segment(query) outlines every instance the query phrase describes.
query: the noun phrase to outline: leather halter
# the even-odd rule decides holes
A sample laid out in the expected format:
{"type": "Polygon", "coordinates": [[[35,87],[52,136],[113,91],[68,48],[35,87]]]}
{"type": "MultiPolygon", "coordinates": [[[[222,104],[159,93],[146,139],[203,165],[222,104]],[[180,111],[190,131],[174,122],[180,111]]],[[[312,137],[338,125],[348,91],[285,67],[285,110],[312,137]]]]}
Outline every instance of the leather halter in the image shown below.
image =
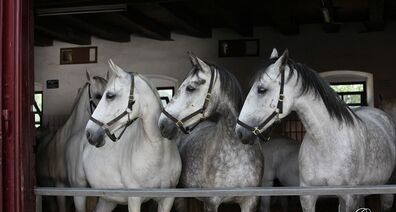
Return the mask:
{"type": "Polygon", "coordinates": [[[129,96],[128,105],[125,111],[110,121],[106,123],[104,123],[96,119],[92,116],[91,115],[90,120],[101,127],[105,132],[108,137],[114,142],[115,142],[121,138],[128,126],[130,126],[137,118],[131,120],[129,116],[129,115],[132,111],[133,106],[135,102],[134,97],[134,74],[132,73],[130,74],[131,78],[131,81],[130,92],[129,96]],[[128,116],[128,121],[125,125],[124,128],[118,137],[113,133],[110,132],[110,127],[116,123],[118,121],[124,117],[124,116],[128,116]]]}
{"type": "Polygon", "coordinates": [[[280,90],[277,107],[273,113],[268,117],[262,123],[255,127],[253,127],[243,122],[238,119],[237,122],[239,125],[250,131],[256,136],[260,138],[260,139],[264,141],[268,141],[271,139],[263,134],[264,131],[263,129],[275,116],[279,121],[279,115],[283,113],[284,90],[285,73],[284,68],[282,68],[281,73],[281,79],[280,90]]]}
{"type": "Polygon", "coordinates": [[[210,82],[207,94],[205,98],[204,104],[203,104],[202,108],[199,109],[185,117],[181,119],[178,119],[176,118],[165,110],[165,107],[162,111],[168,118],[172,120],[181,131],[186,134],[189,134],[191,130],[193,130],[203,119],[201,118],[197,124],[190,128],[189,127],[185,128],[184,125],[184,123],[199,114],[202,114],[202,118],[208,106],[209,102],[211,98],[214,81],[214,75],[215,71],[213,67],[211,67],[211,75],[210,82]]]}
{"type": "Polygon", "coordinates": [[[94,114],[93,113],[93,112],[97,106],[92,97],[90,87],[91,89],[91,85],[92,84],[88,83],[88,91],[89,103],[90,115],[94,114]]]}

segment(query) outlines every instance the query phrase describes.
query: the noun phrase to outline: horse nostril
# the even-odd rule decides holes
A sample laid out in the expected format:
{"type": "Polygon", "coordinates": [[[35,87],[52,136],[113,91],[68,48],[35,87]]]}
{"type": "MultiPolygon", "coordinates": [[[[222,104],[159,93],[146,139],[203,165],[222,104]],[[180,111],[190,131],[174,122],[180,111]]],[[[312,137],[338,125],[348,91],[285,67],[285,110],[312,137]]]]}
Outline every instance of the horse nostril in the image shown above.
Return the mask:
{"type": "Polygon", "coordinates": [[[243,135],[241,131],[237,131],[237,135],[239,139],[242,139],[243,137],[243,135]]]}
{"type": "Polygon", "coordinates": [[[86,136],[89,141],[91,137],[91,133],[88,131],[86,131],[86,136]]]}
{"type": "Polygon", "coordinates": [[[164,123],[161,122],[160,125],[160,130],[162,133],[165,127],[164,123]]]}

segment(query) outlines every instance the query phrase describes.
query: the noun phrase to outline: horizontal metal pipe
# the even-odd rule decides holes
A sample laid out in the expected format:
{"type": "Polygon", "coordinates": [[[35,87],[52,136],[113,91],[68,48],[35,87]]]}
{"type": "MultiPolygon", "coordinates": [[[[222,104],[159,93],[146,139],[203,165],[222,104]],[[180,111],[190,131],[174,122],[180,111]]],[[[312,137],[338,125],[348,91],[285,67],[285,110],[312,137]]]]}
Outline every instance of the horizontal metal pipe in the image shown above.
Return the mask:
{"type": "Polygon", "coordinates": [[[220,188],[210,189],[190,188],[156,189],[106,189],[84,188],[66,188],[44,187],[38,187],[34,189],[35,195],[46,196],[107,196],[130,197],[201,197],[224,196],[288,196],[311,195],[329,195],[352,194],[361,194],[365,195],[378,194],[396,194],[396,185],[372,185],[368,186],[331,186],[309,187],[258,187],[236,188],[220,188]]]}

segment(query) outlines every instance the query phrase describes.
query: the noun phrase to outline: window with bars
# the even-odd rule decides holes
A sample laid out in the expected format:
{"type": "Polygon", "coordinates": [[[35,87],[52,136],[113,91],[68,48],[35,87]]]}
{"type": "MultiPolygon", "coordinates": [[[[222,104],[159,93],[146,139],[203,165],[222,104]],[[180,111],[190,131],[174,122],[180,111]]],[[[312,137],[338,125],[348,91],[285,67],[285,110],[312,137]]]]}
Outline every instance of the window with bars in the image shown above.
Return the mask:
{"type": "Polygon", "coordinates": [[[366,83],[364,82],[344,82],[340,83],[331,83],[331,86],[343,101],[348,105],[352,107],[367,106],[367,100],[366,83]]]}
{"type": "Polygon", "coordinates": [[[43,101],[43,92],[41,91],[36,91],[34,95],[34,103],[33,110],[35,121],[35,127],[37,128],[41,126],[42,125],[42,121],[43,101]]]}

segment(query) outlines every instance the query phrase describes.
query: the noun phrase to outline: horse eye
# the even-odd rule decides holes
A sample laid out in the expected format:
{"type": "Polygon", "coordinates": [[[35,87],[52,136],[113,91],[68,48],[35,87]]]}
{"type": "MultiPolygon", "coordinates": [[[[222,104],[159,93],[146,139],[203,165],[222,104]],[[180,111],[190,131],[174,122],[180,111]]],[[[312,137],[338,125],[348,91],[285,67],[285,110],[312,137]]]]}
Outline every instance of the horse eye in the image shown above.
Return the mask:
{"type": "Polygon", "coordinates": [[[98,94],[97,95],[96,93],[95,98],[99,100],[102,98],[102,95],[98,94]]]}
{"type": "Polygon", "coordinates": [[[268,90],[262,87],[258,87],[257,91],[259,94],[263,94],[268,90]]]}
{"type": "Polygon", "coordinates": [[[114,98],[116,95],[112,93],[106,93],[106,98],[109,100],[115,99],[114,98]]]}
{"type": "Polygon", "coordinates": [[[196,88],[191,85],[188,85],[186,88],[187,91],[189,92],[193,92],[195,89],[196,88]]]}

